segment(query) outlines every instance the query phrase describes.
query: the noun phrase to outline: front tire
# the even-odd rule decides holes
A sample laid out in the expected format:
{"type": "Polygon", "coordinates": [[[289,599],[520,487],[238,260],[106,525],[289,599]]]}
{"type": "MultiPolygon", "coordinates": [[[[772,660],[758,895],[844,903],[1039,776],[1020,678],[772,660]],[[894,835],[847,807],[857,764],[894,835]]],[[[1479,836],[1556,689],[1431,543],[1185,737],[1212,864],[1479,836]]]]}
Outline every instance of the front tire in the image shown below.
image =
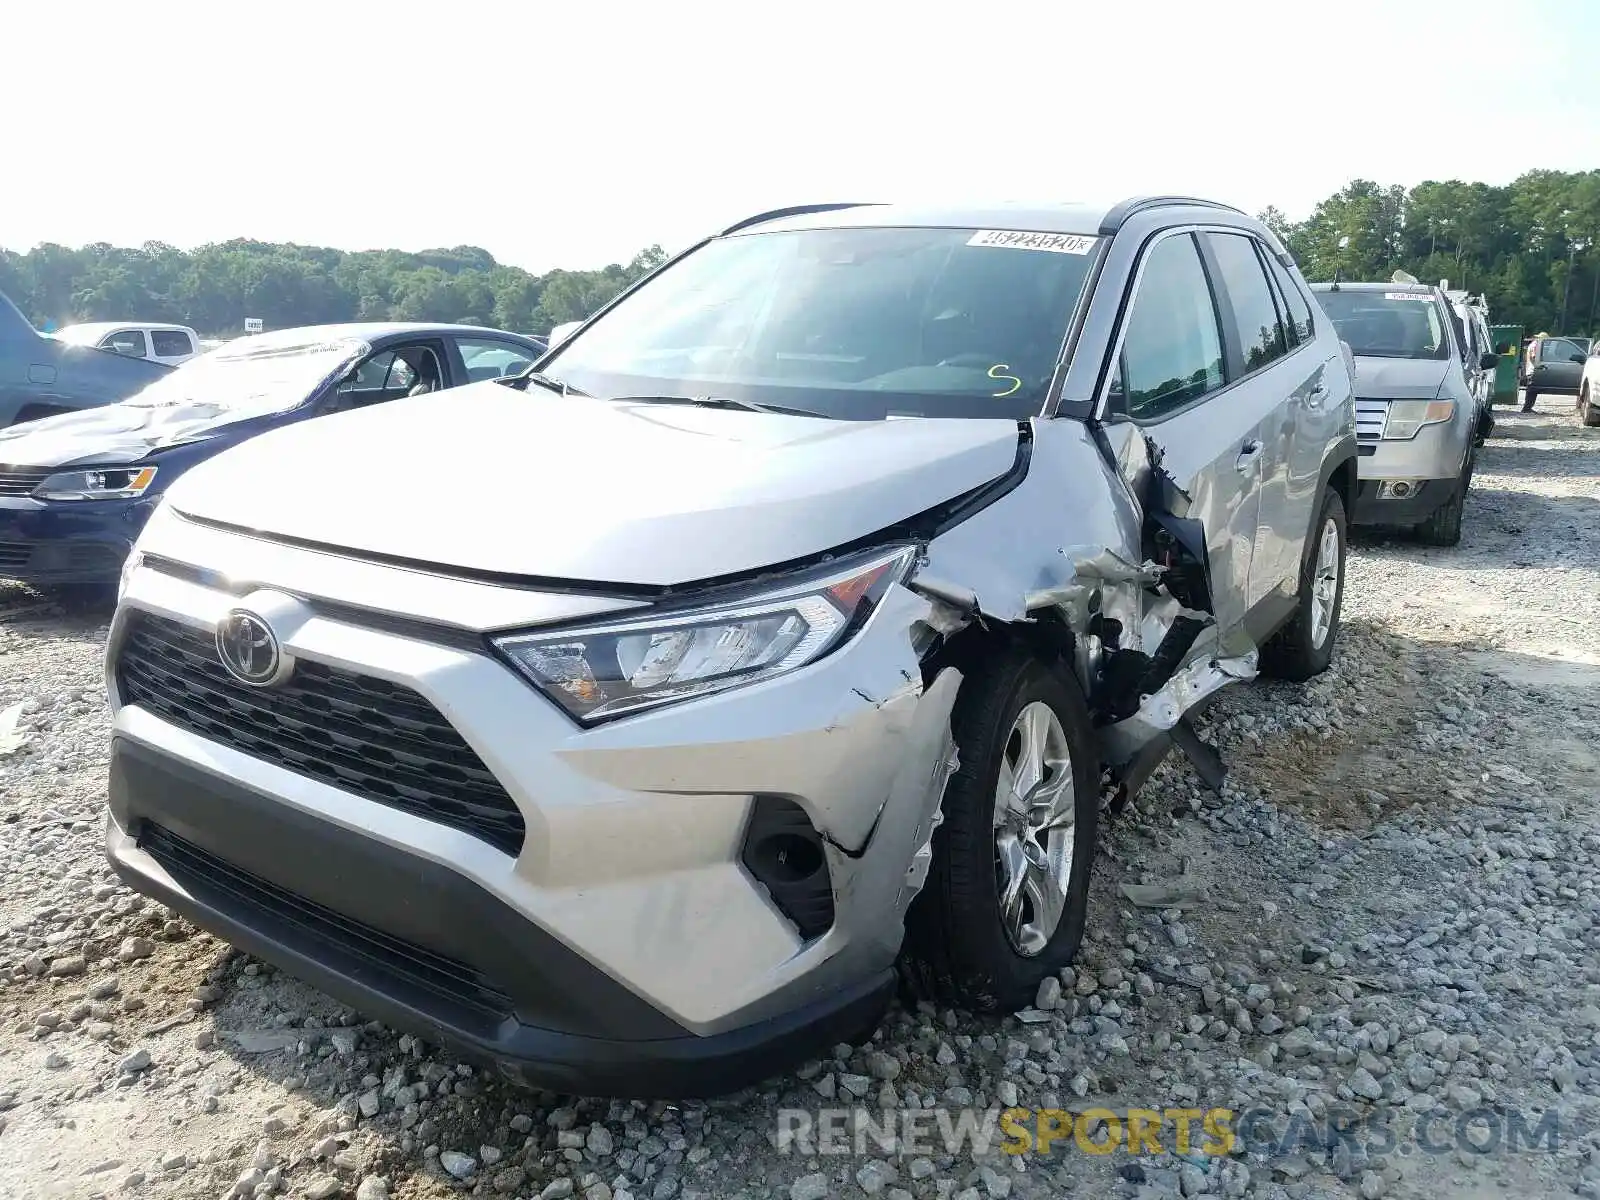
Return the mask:
{"type": "Polygon", "coordinates": [[[1260,664],[1263,674],[1282,679],[1302,682],[1326,670],[1331,662],[1340,623],[1348,541],[1347,520],[1343,504],[1335,488],[1326,488],[1302,568],[1297,606],[1293,617],[1262,649],[1260,664]]]}
{"type": "Polygon", "coordinates": [[[1068,669],[1053,670],[1021,647],[973,662],[951,718],[960,763],[943,796],[943,820],[933,838],[933,860],[927,881],[908,914],[902,974],[910,990],[918,996],[983,1013],[1010,1012],[1033,1004],[1041,982],[1071,962],[1082,939],[1097,834],[1099,761],[1089,715],[1079,684],[1068,669]]]}
{"type": "Polygon", "coordinates": [[[1465,500],[1475,469],[1475,456],[1469,452],[1462,474],[1456,483],[1450,499],[1427,519],[1414,527],[1414,534],[1422,544],[1450,548],[1460,542],[1465,500]]]}
{"type": "Polygon", "coordinates": [[[1587,427],[1600,427],[1600,410],[1595,407],[1589,388],[1586,383],[1580,395],[1577,408],[1578,416],[1581,424],[1587,427]]]}

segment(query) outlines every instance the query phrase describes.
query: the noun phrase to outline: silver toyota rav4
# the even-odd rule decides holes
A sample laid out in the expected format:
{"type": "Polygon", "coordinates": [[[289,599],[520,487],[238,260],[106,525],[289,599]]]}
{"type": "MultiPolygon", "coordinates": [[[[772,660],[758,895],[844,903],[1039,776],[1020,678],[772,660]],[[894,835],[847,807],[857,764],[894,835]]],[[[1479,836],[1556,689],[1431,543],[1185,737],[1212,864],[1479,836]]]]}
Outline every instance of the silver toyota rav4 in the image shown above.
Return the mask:
{"type": "Polygon", "coordinates": [[[1483,401],[1471,382],[1479,371],[1492,371],[1499,357],[1485,348],[1473,362],[1445,294],[1429,284],[1391,283],[1319,283],[1312,285],[1318,301],[1355,357],[1357,430],[1360,444],[1360,487],[1351,518],[1353,524],[1407,526],[1425,544],[1453,547],[1460,539],[1465,499],[1475,469],[1476,447],[1485,426],[1483,401]]]}
{"type": "Polygon", "coordinates": [[[106,656],[114,719],[108,853],[123,878],[208,929],[366,1011],[535,1083],[590,1094],[672,1096],[732,1090],[873,1026],[894,988],[985,1013],[1024,1007],[1079,946],[1102,802],[1120,804],[1176,746],[1218,787],[1222,766],[1189,719],[1220,687],[1266,670],[1301,679],[1327,667],[1338,634],[1347,512],[1358,474],[1349,359],[1277,238],[1238,211],[1188,198],[1145,198],[1107,207],[818,205],[755,216],[698,244],[605,307],[525,374],[267,433],[193,470],[174,487],[129,559],[106,656]]]}

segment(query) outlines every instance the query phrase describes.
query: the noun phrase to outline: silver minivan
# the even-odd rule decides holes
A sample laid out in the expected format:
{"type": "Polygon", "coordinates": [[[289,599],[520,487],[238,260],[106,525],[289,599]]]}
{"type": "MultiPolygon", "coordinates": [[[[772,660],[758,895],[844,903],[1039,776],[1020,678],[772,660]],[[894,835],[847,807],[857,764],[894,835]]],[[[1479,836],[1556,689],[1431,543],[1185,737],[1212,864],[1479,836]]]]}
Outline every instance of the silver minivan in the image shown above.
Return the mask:
{"type": "Polygon", "coordinates": [[[1264,673],[1305,680],[1335,654],[1357,449],[1348,358],[1280,241],[1255,219],[1198,199],[1148,197],[1106,207],[823,205],[762,214],[705,239],[620,296],[519,375],[268,431],[179,478],[130,557],[106,652],[114,720],[107,851],[121,877],[222,936],[370,1012],[526,1079],[578,1094],[683,1095],[734,1089],[873,1026],[899,980],[916,995],[990,1014],[1023,1008],[1074,956],[1083,932],[1102,804],[1125,800],[1175,748],[1219,789],[1224,767],[1191,718],[1220,689],[1264,673]]]}
{"type": "Polygon", "coordinates": [[[1316,300],[1355,355],[1357,436],[1360,446],[1360,485],[1351,521],[1359,525],[1408,526],[1421,541],[1445,547],[1459,543],[1465,498],[1472,479],[1484,408],[1472,382],[1479,372],[1488,372],[1499,362],[1492,350],[1482,351],[1477,362],[1469,364],[1448,299],[1437,287],[1415,283],[1313,283],[1316,300]]]}

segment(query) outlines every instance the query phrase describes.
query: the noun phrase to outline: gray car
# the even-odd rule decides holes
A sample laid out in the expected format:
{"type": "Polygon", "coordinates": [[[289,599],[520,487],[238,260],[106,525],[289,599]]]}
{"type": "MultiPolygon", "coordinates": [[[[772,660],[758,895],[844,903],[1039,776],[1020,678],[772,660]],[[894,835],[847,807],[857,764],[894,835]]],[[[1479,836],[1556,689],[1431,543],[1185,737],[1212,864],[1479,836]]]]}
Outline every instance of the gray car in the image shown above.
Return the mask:
{"type": "Polygon", "coordinates": [[[915,994],[989,1013],[1024,1007],[1079,948],[1102,803],[1122,803],[1175,746],[1218,788],[1223,766],[1190,719],[1218,689],[1265,671],[1300,680],[1327,667],[1339,632],[1347,509],[1358,482],[1349,360],[1277,238],[1235,209],[1158,197],[1106,207],[825,205],[763,214],[705,239],[606,306],[525,374],[265,433],[180,478],[130,556],[106,652],[114,724],[107,851],[120,876],[211,930],[369,1012],[531,1081],[582,1094],[682,1095],[734,1089],[873,1026],[899,979],[915,994]]]}
{"type": "Polygon", "coordinates": [[[1409,526],[1420,541],[1446,547],[1459,543],[1465,498],[1475,467],[1476,445],[1485,411],[1469,375],[1492,369],[1493,350],[1484,350],[1476,363],[1467,361],[1468,350],[1457,335],[1457,321],[1444,294],[1430,284],[1392,283],[1319,283],[1311,285],[1321,306],[1355,355],[1357,432],[1360,443],[1360,489],[1351,518],[1356,525],[1409,526]]]}

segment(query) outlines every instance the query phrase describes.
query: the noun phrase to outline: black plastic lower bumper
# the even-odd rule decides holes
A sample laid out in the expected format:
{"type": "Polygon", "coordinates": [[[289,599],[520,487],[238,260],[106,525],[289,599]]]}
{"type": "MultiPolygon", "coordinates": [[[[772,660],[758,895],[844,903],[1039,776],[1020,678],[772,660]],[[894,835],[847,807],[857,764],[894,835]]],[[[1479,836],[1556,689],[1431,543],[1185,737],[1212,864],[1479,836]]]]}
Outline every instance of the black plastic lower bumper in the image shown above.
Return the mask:
{"type": "Polygon", "coordinates": [[[15,579],[25,583],[44,586],[74,584],[115,584],[132,543],[99,543],[80,541],[54,543],[0,540],[0,578],[15,579]]]}
{"type": "Polygon", "coordinates": [[[38,585],[86,584],[114,584],[153,504],[142,501],[44,502],[10,496],[0,498],[0,577],[38,585]]]}
{"type": "Polygon", "coordinates": [[[510,1078],[564,1092],[637,1098],[712,1096],[753,1084],[840,1040],[860,1035],[881,1013],[893,986],[890,972],[768,1021],[711,1036],[696,1036],[461,874],[367,836],[350,831],[121,737],[112,747],[108,856],[124,881],[228,941],[368,1014],[498,1068],[510,1078]]]}
{"type": "Polygon", "coordinates": [[[1402,499],[1378,499],[1379,480],[1360,480],[1355,507],[1350,519],[1352,524],[1376,526],[1412,526],[1425,521],[1449,500],[1455,480],[1430,480],[1420,483],[1417,493],[1402,499]]]}

